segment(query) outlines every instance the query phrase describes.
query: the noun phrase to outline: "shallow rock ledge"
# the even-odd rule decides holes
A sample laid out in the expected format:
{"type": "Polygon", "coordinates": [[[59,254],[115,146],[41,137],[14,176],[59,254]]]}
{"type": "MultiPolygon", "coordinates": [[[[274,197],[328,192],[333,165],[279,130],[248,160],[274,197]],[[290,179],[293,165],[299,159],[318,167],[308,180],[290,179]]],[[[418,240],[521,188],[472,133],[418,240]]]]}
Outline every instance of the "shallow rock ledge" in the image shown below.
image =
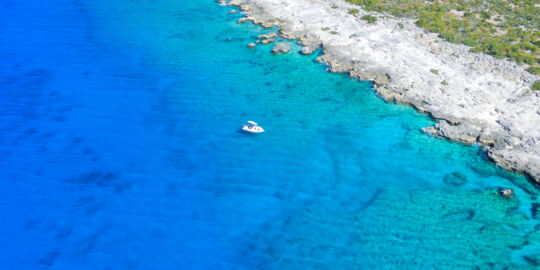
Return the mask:
{"type": "Polygon", "coordinates": [[[376,24],[369,24],[360,19],[363,15],[370,14],[378,16],[346,3],[342,0],[231,0],[227,4],[241,7],[247,16],[239,21],[250,20],[267,28],[279,26],[282,38],[298,39],[304,54],[310,54],[322,46],[323,54],[316,60],[327,64],[330,72],[347,72],[353,77],[363,80],[372,80],[375,85],[374,89],[384,100],[408,104],[440,121],[435,126],[424,128],[425,132],[465,143],[481,143],[488,156],[505,168],[525,173],[540,184],[540,94],[529,91],[531,84],[540,78],[527,72],[523,68],[510,61],[495,59],[487,55],[468,52],[468,47],[445,42],[433,34],[417,28],[412,20],[379,18],[376,24]],[[347,12],[353,7],[361,11],[354,16],[347,12]]]}
{"type": "Polygon", "coordinates": [[[271,52],[275,54],[284,53],[288,53],[291,49],[290,45],[286,43],[278,43],[272,48],[271,52]]]}

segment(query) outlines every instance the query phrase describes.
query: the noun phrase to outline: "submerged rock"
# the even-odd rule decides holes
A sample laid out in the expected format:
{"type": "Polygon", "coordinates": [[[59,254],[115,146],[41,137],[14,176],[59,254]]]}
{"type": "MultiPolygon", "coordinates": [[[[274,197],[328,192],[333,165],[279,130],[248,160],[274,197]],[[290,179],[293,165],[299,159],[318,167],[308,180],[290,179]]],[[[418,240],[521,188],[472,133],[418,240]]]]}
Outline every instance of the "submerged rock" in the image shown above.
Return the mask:
{"type": "Polygon", "coordinates": [[[468,209],[466,210],[454,212],[449,213],[442,216],[443,219],[448,222],[456,222],[465,221],[473,219],[475,215],[475,211],[472,209],[468,209]]]}
{"type": "Polygon", "coordinates": [[[272,49],[272,53],[276,54],[283,53],[288,53],[291,49],[290,45],[287,43],[277,43],[272,49]]]}
{"type": "Polygon", "coordinates": [[[531,215],[533,219],[535,219],[540,218],[540,203],[532,203],[531,208],[531,215]]]}
{"type": "Polygon", "coordinates": [[[497,171],[495,167],[495,166],[492,165],[484,162],[480,162],[479,160],[468,163],[467,166],[476,173],[483,177],[489,177],[495,175],[496,175],[497,171]]]}
{"type": "Polygon", "coordinates": [[[459,172],[456,172],[458,171],[447,174],[444,178],[444,180],[443,180],[445,184],[453,186],[461,186],[467,183],[467,178],[463,173],[459,172]]]}
{"type": "Polygon", "coordinates": [[[535,266],[540,266],[540,254],[536,254],[532,255],[528,255],[522,257],[531,265],[535,266]]]}
{"type": "Polygon", "coordinates": [[[499,188],[498,190],[498,194],[502,197],[509,199],[514,197],[514,193],[513,189],[509,188],[499,188]]]}
{"type": "Polygon", "coordinates": [[[536,225],[532,232],[530,232],[527,236],[527,240],[530,242],[540,242],[540,224],[538,225],[536,225]]]}

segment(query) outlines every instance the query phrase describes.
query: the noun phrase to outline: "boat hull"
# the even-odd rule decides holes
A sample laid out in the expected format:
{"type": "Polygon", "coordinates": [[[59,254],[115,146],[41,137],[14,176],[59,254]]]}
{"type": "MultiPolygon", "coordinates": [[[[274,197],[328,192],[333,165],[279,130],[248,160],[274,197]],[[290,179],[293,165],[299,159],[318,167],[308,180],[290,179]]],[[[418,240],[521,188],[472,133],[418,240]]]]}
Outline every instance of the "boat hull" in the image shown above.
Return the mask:
{"type": "Polygon", "coordinates": [[[253,133],[263,133],[264,131],[264,129],[258,126],[250,127],[246,125],[245,124],[242,128],[242,129],[244,132],[253,133]]]}

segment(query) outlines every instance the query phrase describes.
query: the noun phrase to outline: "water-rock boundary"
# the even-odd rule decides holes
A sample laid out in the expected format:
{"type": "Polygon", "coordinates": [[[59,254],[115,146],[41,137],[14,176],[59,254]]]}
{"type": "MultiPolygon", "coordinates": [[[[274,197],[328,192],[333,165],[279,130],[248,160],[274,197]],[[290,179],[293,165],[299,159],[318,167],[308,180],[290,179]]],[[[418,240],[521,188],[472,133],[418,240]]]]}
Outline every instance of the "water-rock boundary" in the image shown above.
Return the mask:
{"type": "Polygon", "coordinates": [[[342,73],[347,72],[352,77],[373,82],[375,91],[386,100],[410,105],[421,112],[426,113],[438,121],[436,125],[424,128],[424,132],[468,144],[481,144],[488,157],[506,169],[524,173],[540,184],[540,92],[532,92],[530,88],[533,82],[540,78],[527,72],[524,68],[511,61],[497,59],[484,54],[470,53],[468,47],[449,43],[415,26],[412,20],[380,16],[376,24],[370,24],[362,20],[362,16],[370,13],[339,0],[231,0],[226,4],[239,7],[246,15],[241,21],[251,21],[266,28],[278,26],[282,37],[288,39],[297,39],[302,48],[302,54],[310,54],[322,46],[323,52],[316,60],[326,64],[331,72],[342,73]],[[352,14],[347,11],[353,8],[359,9],[358,13],[352,14]]]}

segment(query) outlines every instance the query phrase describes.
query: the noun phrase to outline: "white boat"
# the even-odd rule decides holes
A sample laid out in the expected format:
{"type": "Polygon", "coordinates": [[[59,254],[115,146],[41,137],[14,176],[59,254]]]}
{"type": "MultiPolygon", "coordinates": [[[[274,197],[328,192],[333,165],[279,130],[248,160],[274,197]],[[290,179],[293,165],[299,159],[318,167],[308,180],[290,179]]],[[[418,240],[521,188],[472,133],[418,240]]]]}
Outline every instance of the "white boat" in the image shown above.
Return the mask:
{"type": "Polygon", "coordinates": [[[248,124],[247,125],[243,125],[242,128],[243,131],[251,133],[260,133],[264,132],[264,129],[257,124],[256,122],[252,121],[247,121],[248,124]]]}

